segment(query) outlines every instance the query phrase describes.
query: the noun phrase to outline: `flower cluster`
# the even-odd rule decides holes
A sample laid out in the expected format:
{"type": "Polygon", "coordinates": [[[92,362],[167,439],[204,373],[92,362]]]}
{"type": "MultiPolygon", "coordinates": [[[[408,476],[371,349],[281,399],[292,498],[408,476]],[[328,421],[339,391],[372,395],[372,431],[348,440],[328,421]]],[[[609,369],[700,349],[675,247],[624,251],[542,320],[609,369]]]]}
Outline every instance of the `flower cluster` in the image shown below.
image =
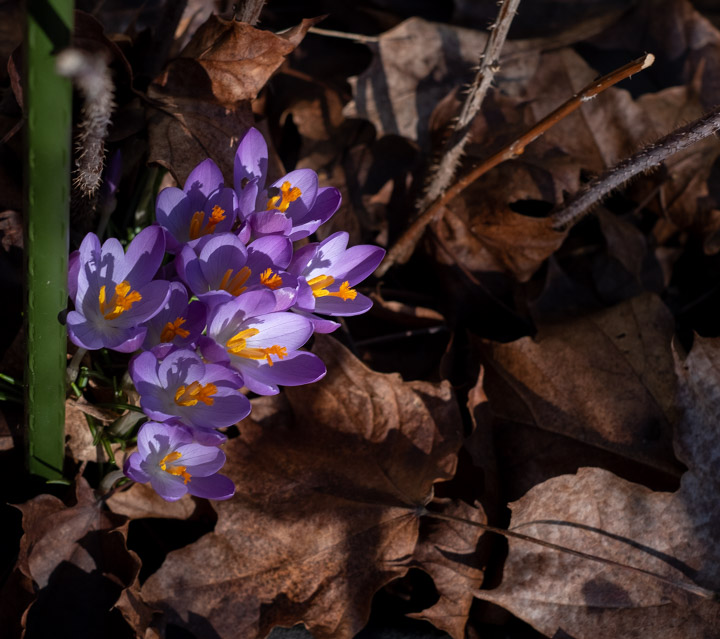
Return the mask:
{"type": "Polygon", "coordinates": [[[377,268],[385,252],[379,247],[364,245],[348,248],[348,233],[340,232],[295,250],[293,243],[312,234],[335,213],[342,201],[338,189],[319,187],[317,174],[309,169],[294,170],[267,187],[268,148],[262,136],[254,127],[242,138],[235,156],[233,188],[226,186],[221,171],[211,159],[204,160],[190,174],[183,188],[166,188],[157,195],[156,223],[137,234],[124,252],[119,240],[109,239],[101,245],[96,235],[88,234],[70,260],[69,288],[74,307],[66,319],[71,341],[86,349],[108,348],[123,352],[141,351],[131,359],[129,371],[149,420],[138,433],[138,450],[128,458],[123,472],[133,480],[150,483],[163,498],[174,501],[187,493],[213,499],[227,499],[235,492],[231,481],[218,473],[226,458],[220,447],[226,437],[216,429],[237,423],[250,413],[250,404],[242,388],[263,395],[278,394],[280,385],[300,385],[320,380],[327,370],[316,355],[300,350],[314,332],[328,333],[340,325],[328,317],[357,315],[370,309],[371,301],[354,288],[377,268]]]}

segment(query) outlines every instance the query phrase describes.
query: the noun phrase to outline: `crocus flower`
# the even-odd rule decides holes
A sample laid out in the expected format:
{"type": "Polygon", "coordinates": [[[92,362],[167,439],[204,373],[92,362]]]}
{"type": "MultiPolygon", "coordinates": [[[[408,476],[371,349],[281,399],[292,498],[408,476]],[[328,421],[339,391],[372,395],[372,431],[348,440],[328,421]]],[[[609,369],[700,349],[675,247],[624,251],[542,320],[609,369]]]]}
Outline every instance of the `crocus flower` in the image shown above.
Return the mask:
{"type": "Polygon", "coordinates": [[[166,501],[176,501],[187,493],[199,497],[217,500],[227,499],[233,496],[235,489],[231,479],[217,473],[225,462],[225,453],[215,446],[209,446],[194,442],[191,434],[183,427],[160,423],[148,422],[142,426],[138,434],[138,450],[127,458],[124,467],[125,475],[140,483],[150,482],[154,490],[166,501]]]}
{"type": "Polygon", "coordinates": [[[169,293],[169,282],[160,280],[151,281],[164,256],[164,241],[162,231],[156,227],[149,227],[140,232],[129,245],[125,254],[119,240],[110,238],[101,246],[98,237],[91,232],[85,237],[79,249],[76,266],[71,270],[71,288],[74,292],[75,310],[67,314],[67,325],[70,338],[76,345],[91,350],[105,347],[124,352],[133,352],[143,343],[147,330],[143,323],[158,313],[166,303],[169,293]]]}
{"type": "Polygon", "coordinates": [[[234,184],[238,199],[241,218],[250,220],[254,235],[260,236],[277,234],[287,236],[293,241],[309,236],[335,213],[341,202],[340,192],[334,187],[319,188],[317,174],[310,169],[299,169],[289,173],[275,182],[266,191],[264,187],[267,175],[268,159],[267,144],[258,130],[252,127],[242,138],[236,151],[234,167],[234,184]]]}
{"type": "Polygon", "coordinates": [[[233,299],[247,291],[260,289],[271,290],[276,299],[275,311],[286,310],[295,302],[297,279],[279,268],[278,262],[286,267],[292,255],[292,244],[288,238],[275,236],[258,239],[247,247],[233,234],[226,233],[207,238],[194,246],[185,245],[177,257],[175,263],[178,274],[198,298],[210,308],[233,299]]]}
{"type": "Polygon", "coordinates": [[[261,395],[270,395],[279,393],[278,385],[300,385],[316,381],[325,375],[326,369],[321,360],[313,354],[297,350],[309,339],[313,331],[312,323],[305,318],[291,312],[272,312],[275,307],[275,297],[268,291],[250,291],[213,309],[208,320],[208,336],[201,338],[199,345],[204,357],[209,361],[224,363],[239,371],[248,389],[261,395]]]}
{"type": "Polygon", "coordinates": [[[177,349],[159,361],[152,351],[142,352],[130,362],[129,373],[140,396],[140,404],[146,414],[154,421],[177,423],[198,429],[227,427],[241,420],[249,414],[251,409],[249,401],[239,390],[243,385],[242,377],[228,367],[216,364],[207,364],[193,351],[186,349],[177,349]]]}
{"type": "MultiPolygon", "coordinates": [[[[370,299],[356,291],[353,287],[367,277],[377,268],[386,252],[381,248],[369,245],[359,245],[347,249],[348,233],[339,231],[319,243],[308,244],[296,252],[288,269],[290,273],[298,277],[298,295],[294,308],[305,314],[318,313],[333,316],[349,316],[364,313],[371,307],[372,303],[370,299]]],[[[316,327],[317,332],[325,332],[321,325],[316,327]]]]}
{"type": "Polygon", "coordinates": [[[182,190],[176,187],[165,188],[159,193],[156,204],[156,222],[166,231],[167,250],[175,254],[185,243],[195,242],[204,236],[231,231],[236,219],[238,207],[237,195],[232,189],[223,187],[223,177],[217,165],[211,160],[207,159],[194,168],[190,174],[182,190]]]}
{"type": "Polygon", "coordinates": [[[191,348],[195,343],[206,326],[206,313],[204,305],[198,301],[194,301],[188,304],[188,295],[185,286],[179,282],[171,282],[169,288],[170,292],[167,302],[159,313],[147,322],[147,333],[141,348],[145,350],[152,350],[157,357],[161,359],[174,349],[181,348],[191,348]]]}

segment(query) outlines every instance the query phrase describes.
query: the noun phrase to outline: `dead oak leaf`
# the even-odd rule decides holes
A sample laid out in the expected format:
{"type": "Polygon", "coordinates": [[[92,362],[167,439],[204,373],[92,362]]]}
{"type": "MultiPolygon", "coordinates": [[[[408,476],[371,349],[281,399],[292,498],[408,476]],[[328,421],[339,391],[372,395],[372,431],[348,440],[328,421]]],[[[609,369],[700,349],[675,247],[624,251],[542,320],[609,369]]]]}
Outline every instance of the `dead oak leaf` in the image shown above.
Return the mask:
{"type": "Polygon", "coordinates": [[[152,103],[149,114],[150,160],[169,169],[181,185],[194,166],[209,156],[217,163],[224,175],[232,176],[234,154],[240,137],[254,123],[250,103],[300,41],[314,20],[305,20],[298,26],[280,35],[257,29],[246,24],[212,15],[198,30],[178,58],[170,62],[162,74],[153,81],[148,90],[152,103]]]}
{"type": "Polygon", "coordinates": [[[674,331],[672,315],[656,295],[646,294],[606,310],[573,320],[541,327],[535,338],[526,337],[507,344],[486,343],[488,383],[486,387],[492,410],[497,415],[517,422],[533,424],[545,430],[567,436],[640,462],[672,474],[678,474],[678,466],[671,448],[672,426],[676,418],[674,400],[676,382],[670,342],[674,331]]]}
{"type": "MultiPolygon", "coordinates": [[[[676,582],[695,584],[709,591],[720,591],[720,550],[716,541],[719,523],[717,466],[720,460],[716,421],[720,410],[720,340],[697,338],[687,359],[676,358],[676,370],[681,383],[675,398],[684,415],[677,425],[675,447],[678,456],[689,466],[676,493],[653,492],[600,469],[583,468],[577,474],[554,478],[531,490],[512,506],[512,530],[653,572],[676,582]]],[[[510,552],[500,588],[477,594],[481,598],[502,605],[550,637],[559,627],[577,639],[604,637],[656,637],[666,639],[716,636],[720,609],[717,599],[698,596],[641,574],[563,554],[522,541],[510,540],[510,552]]]]}
{"type": "Polygon", "coordinates": [[[127,519],[105,511],[84,478],[79,478],[76,485],[76,505],[69,507],[51,495],[43,494],[17,507],[22,511],[24,535],[21,540],[16,571],[33,581],[36,588],[36,598],[23,617],[24,627],[29,636],[48,636],[61,623],[67,636],[126,636],[126,631],[110,611],[123,590],[131,585],[138,575],[140,564],[138,557],[126,547],[127,519]]]}
{"type": "Polygon", "coordinates": [[[272,627],[304,623],[316,639],[340,639],[353,637],[367,621],[372,596],[380,587],[407,572],[418,541],[418,509],[431,499],[434,483],[453,476],[461,435],[458,409],[448,383],[402,382],[399,376],[373,373],[331,338],[317,338],[314,349],[329,367],[325,380],[307,387],[286,389],[285,396],[261,400],[253,416],[261,422],[248,420],[240,425],[240,437],[228,441],[226,470],[238,488],[232,501],[217,503],[218,519],[216,530],[192,545],[169,554],[161,569],[149,578],[141,592],[146,601],[167,611],[169,619],[199,632],[209,624],[220,637],[265,637],[272,627]]]}

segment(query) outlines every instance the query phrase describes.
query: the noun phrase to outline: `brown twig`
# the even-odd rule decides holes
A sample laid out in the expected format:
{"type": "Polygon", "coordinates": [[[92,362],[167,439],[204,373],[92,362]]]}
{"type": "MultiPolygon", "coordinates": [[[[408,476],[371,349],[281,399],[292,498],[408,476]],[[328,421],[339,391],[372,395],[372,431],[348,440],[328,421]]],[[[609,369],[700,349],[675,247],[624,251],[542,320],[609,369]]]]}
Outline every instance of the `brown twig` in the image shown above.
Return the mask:
{"type": "Polygon", "coordinates": [[[624,160],[591,181],[568,202],[563,208],[552,215],[554,229],[563,229],[577,222],[595,205],[612,191],[621,186],[635,176],[656,167],[672,155],[702,140],[720,129],[720,107],[716,107],[712,112],[674,131],[630,157],[624,160]]]}
{"type": "Polygon", "coordinates": [[[488,532],[501,535],[507,538],[517,539],[580,558],[620,568],[650,577],[673,587],[683,590],[699,597],[717,601],[719,594],[693,583],[682,582],[671,579],[661,574],[606,558],[597,556],[513,531],[496,527],[470,520],[434,512],[422,508],[419,515],[437,519],[458,522],[478,527],[488,532]]]}
{"type": "Polygon", "coordinates": [[[615,84],[652,65],[655,57],[651,54],[646,55],[621,67],[591,83],[535,125],[519,138],[479,165],[459,180],[432,204],[403,234],[392,248],[376,272],[377,277],[384,275],[390,267],[397,263],[401,264],[406,262],[412,254],[418,241],[429,224],[443,215],[444,207],[460,193],[477,179],[502,162],[520,155],[528,144],[532,142],[583,104],[615,84]]]}
{"type": "Polygon", "coordinates": [[[496,73],[500,68],[499,61],[501,51],[520,0],[506,0],[501,2],[499,13],[492,29],[475,76],[459,115],[448,138],[443,146],[438,163],[432,168],[426,191],[419,205],[421,210],[428,206],[447,189],[455,175],[466,145],[470,138],[470,124],[480,108],[496,73]]]}

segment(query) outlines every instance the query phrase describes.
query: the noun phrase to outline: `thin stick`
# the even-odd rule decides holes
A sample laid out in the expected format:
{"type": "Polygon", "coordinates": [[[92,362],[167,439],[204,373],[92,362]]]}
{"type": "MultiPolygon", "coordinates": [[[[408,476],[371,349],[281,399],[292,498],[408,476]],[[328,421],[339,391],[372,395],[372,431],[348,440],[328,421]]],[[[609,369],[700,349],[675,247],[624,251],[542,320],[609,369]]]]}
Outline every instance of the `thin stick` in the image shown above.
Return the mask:
{"type": "Polygon", "coordinates": [[[466,145],[470,138],[470,124],[480,109],[496,73],[500,69],[499,58],[511,24],[521,0],[505,0],[501,4],[497,19],[491,27],[492,30],[481,58],[481,62],[461,110],[451,133],[446,141],[440,154],[440,161],[432,170],[427,190],[419,205],[421,210],[427,207],[447,189],[455,175],[466,145]]]}
{"type": "Polygon", "coordinates": [[[316,27],[312,27],[308,29],[308,33],[312,33],[318,35],[342,39],[346,39],[362,43],[375,43],[379,42],[379,37],[361,34],[351,33],[334,30],[325,29],[316,27]]]}
{"type": "Polygon", "coordinates": [[[419,516],[427,516],[432,518],[462,523],[478,527],[486,531],[510,538],[517,539],[531,543],[580,558],[624,569],[653,578],[666,584],[706,599],[716,600],[720,598],[718,593],[704,588],[698,585],[674,580],[663,575],[634,566],[624,564],[614,560],[593,555],[562,546],[520,533],[491,526],[470,520],[443,514],[432,512],[422,508],[419,516]]]}
{"type": "Polygon", "coordinates": [[[392,248],[376,271],[377,276],[383,276],[392,265],[405,263],[409,259],[425,229],[430,223],[442,216],[444,207],[454,198],[477,179],[499,164],[523,153],[525,147],[583,104],[615,84],[652,65],[655,57],[651,54],[646,55],[621,67],[591,83],[535,125],[519,138],[482,163],[460,179],[440,197],[409,227],[392,248]]]}
{"type": "Polygon", "coordinates": [[[554,229],[563,229],[577,222],[595,205],[612,191],[621,186],[635,176],[656,167],[672,155],[702,140],[720,129],[720,107],[716,107],[712,112],[676,130],[638,152],[591,181],[566,204],[564,208],[552,215],[554,229]]]}

